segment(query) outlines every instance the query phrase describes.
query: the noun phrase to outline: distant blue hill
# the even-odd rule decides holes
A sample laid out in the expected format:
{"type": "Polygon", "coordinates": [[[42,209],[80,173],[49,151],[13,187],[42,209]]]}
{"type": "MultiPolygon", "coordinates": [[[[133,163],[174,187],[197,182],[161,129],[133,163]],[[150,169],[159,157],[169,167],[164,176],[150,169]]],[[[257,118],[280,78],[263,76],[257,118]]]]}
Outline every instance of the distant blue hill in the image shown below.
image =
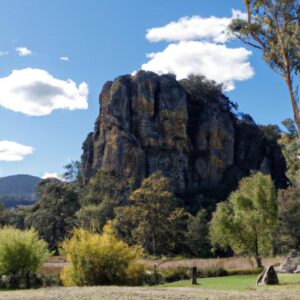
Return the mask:
{"type": "Polygon", "coordinates": [[[38,183],[42,180],[41,178],[29,175],[12,175],[14,176],[0,177],[0,203],[4,204],[5,207],[8,208],[14,207],[18,205],[29,205],[34,203],[37,199],[35,192],[36,187],[38,183]]]}

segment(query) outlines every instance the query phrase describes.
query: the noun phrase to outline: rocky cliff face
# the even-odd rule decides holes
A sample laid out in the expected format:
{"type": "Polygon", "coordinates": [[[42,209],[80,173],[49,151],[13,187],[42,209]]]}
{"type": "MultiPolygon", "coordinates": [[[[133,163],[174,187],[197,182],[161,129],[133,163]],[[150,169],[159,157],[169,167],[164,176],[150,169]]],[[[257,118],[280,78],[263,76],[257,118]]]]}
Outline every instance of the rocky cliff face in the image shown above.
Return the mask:
{"type": "Polygon", "coordinates": [[[287,181],[285,175],[285,161],[277,144],[273,141],[268,140],[260,129],[254,124],[248,124],[239,120],[221,100],[210,101],[209,96],[203,102],[193,98],[174,77],[167,75],[159,76],[155,73],[140,71],[134,76],[127,75],[116,78],[113,82],[109,81],[104,86],[100,95],[100,114],[95,124],[95,131],[89,134],[83,145],[82,165],[85,182],[99,169],[113,170],[121,175],[134,178],[138,183],[155,171],[160,170],[171,180],[174,191],[180,195],[188,195],[209,192],[224,191],[225,194],[231,191],[242,177],[247,176],[251,170],[260,170],[266,173],[270,173],[278,187],[284,186],[287,181]]]}

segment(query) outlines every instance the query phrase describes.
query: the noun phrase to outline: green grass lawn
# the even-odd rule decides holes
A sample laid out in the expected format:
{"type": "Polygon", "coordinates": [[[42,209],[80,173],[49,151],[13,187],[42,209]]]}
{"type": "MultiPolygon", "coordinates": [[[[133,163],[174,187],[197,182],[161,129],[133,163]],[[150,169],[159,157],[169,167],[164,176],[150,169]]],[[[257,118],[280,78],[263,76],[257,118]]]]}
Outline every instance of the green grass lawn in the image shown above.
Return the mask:
{"type": "Polygon", "coordinates": [[[56,288],[47,288],[27,290],[7,291],[0,292],[0,299],[7,300],[102,300],[135,300],[146,299],[150,300],[155,299],[190,300],[216,299],[245,300],[255,299],[262,300],[292,300],[300,300],[300,275],[287,274],[279,275],[280,285],[272,286],[264,286],[256,287],[256,275],[245,275],[198,279],[199,284],[196,286],[192,286],[190,281],[181,281],[154,287],[127,287],[109,286],[87,287],[76,287],[66,288],[62,287],[56,288]]]}
{"type": "Polygon", "coordinates": [[[185,281],[180,281],[161,285],[158,287],[192,287],[197,288],[197,287],[213,289],[224,290],[233,290],[240,291],[262,289],[269,289],[288,288],[292,287],[296,289],[300,289],[300,274],[279,274],[280,285],[274,286],[263,286],[257,287],[256,285],[257,275],[247,275],[239,276],[241,275],[210,278],[198,278],[198,285],[192,285],[191,280],[185,281]]]}

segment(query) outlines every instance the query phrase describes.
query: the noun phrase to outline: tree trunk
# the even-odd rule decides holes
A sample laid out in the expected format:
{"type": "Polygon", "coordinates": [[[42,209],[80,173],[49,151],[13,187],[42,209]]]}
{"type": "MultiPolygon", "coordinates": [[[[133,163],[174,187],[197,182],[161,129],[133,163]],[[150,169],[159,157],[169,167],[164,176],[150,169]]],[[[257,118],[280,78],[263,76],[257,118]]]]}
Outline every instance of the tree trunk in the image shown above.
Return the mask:
{"type": "Polygon", "coordinates": [[[26,288],[29,289],[31,288],[30,276],[30,272],[28,272],[27,274],[26,272],[25,278],[26,284],[26,288]]]}
{"type": "Polygon", "coordinates": [[[156,229],[152,230],[152,251],[154,256],[158,255],[157,254],[157,238],[155,230],[156,229]]]}
{"type": "Polygon", "coordinates": [[[296,124],[298,131],[298,136],[300,133],[300,119],[299,110],[296,98],[294,92],[291,79],[290,76],[287,76],[286,81],[289,91],[290,97],[292,104],[294,116],[294,120],[296,124]]]}
{"type": "Polygon", "coordinates": [[[257,268],[263,268],[262,262],[260,257],[259,256],[255,256],[256,264],[257,264],[257,268]]]}
{"type": "Polygon", "coordinates": [[[256,233],[255,240],[255,258],[257,266],[257,268],[263,268],[262,262],[259,254],[258,239],[258,237],[256,233]]]}
{"type": "Polygon", "coordinates": [[[192,285],[197,285],[197,267],[193,267],[192,270],[192,285]]]}
{"type": "MultiPolygon", "coordinates": [[[[276,35],[280,48],[281,55],[283,59],[284,65],[280,65],[280,69],[285,72],[282,74],[278,73],[282,77],[283,77],[287,84],[289,90],[290,98],[292,103],[294,118],[298,131],[298,136],[300,136],[300,120],[299,109],[295,94],[293,89],[293,85],[291,73],[292,71],[289,60],[287,54],[287,50],[284,43],[282,34],[279,23],[277,17],[272,11],[273,3],[271,6],[267,6],[269,10],[273,17],[275,26],[274,29],[276,31],[276,35]]],[[[251,0],[244,0],[244,4],[246,8],[247,12],[247,16],[248,28],[250,29],[252,24],[251,0]]],[[[259,38],[252,30],[249,30],[251,36],[261,47],[264,53],[268,53],[264,41],[259,38]]]]}
{"type": "Polygon", "coordinates": [[[275,29],[278,40],[278,42],[280,46],[280,50],[282,58],[283,58],[285,75],[284,78],[288,87],[289,92],[293,110],[294,118],[298,131],[298,136],[300,132],[300,122],[299,109],[297,101],[295,95],[293,87],[292,76],[291,71],[292,73],[292,70],[289,59],[287,55],[287,50],[284,43],[283,38],[278,21],[278,20],[275,14],[273,14],[274,16],[275,25],[275,29]]]}

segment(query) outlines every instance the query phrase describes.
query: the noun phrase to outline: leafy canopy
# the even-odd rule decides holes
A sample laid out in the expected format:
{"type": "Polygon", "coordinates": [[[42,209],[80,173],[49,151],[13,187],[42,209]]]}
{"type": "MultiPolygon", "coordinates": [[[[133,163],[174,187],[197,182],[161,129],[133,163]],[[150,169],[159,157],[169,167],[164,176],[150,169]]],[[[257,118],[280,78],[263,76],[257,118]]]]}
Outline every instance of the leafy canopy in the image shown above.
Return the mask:
{"type": "Polygon", "coordinates": [[[277,254],[281,255],[285,255],[289,253],[291,249],[298,249],[300,245],[300,225],[299,221],[300,217],[300,191],[299,187],[290,187],[285,190],[280,190],[278,194],[278,224],[275,233],[276,238],[274,242],[275,250],[277,254]]]}
{"type": "Polygon", "coordinates": [[[218,103],[226,110],[237,109],[237,104],[230,101],[231,100],[222,93],[223,87],[221,84],[217,84],[215,81],[209,80],[205,77],[201,75],[189,75],[188,78],[180,80],[180,83],[183,87],[190,95],[192,100],[199,104],[204,104],[214,102],[218,103]]]}
{"type": "Polygon", "coordinates": [[[173,251],[177,252],[184,239],[183,233],[186,229],[186,225],[188,218],[188,214],[182,209],[178,208],[176,204],[177,200],[170,188],[169,180],[163,176],[161,172],[157,172],[142,181],[141,187],[133,192],[130,196],[130,201],[129,206],[118,208],[116,218],[114,223],[119,235],[130,243],[138,243],[150,254],[156,255],[167,254],[173,251]]]}
{"type": "Polygon", "coordinates": [[[294,72],[298,74],[300,70],[300,55],[299,51],[300,41],[299,12],[300,6],[298,0],[244,0],[248,15],[248,20],[236,19],[233,20],[229,27],[232,33],[243,42],[263,51],[263,58],[273,70],[283,77],[287,77],[286,63],[289,63],[290,71],[294,72]]]}
{"type": "Polygon", "coordinates": [[[136,238],[137,242],[140,244],[152,254],[156,255],[162,252],[162,248],[168,248],[166,244],[169,239],[167,234],[170,224],[168,218],[174,209],[174,196],[170,191],[169,182],[160,172],[156,172],[142,182],[141,187],[133,192],[130,197],[131,205],[132,203],[131,211],[133,222],[137,225],[133,231],[133,234],[136,238]]]}
{"type": "Polygon", "coordinates": [[[296,138],[292,137],[288,134],[284,134],[278,141],[280,145],[287,164],[287,170],[286,174],[288,178],[292,185],[299,188],[300,186],[300,162],[299,158],[300,152],[300,141],[298,137],[296,138]]]}
{"type": "Polygon", "coordinates": [[[209,236],[208,215],[206,209],[202,209],[194,216],[190,216],[187,228],[187,244],[192,254],[197,257],[209,257],[211,253],[210,254],[210,250],[211,246],[209,240],[209,236]]]}
{"type": "Polygon", "coordinates": [[[227,201],[218,204],[216,212],[213,215],[210,225],[210,236],[211,242],[214,247],[219,247],[225,249],[230,246],[236,254],[242,255],[255,256],[259,268],[262,265],[260,260],[262,256],[271,254],[272,250],[272,236],[277,220],[277,204],[276,191],[270,176],[265,175],[258,173],[240,181],[238,190],[232,193],[227,201]]]}
{"type": "Polygon", "coordinates": [[[77,222],[80,227],[93,231],[101,232],[105,224],[115,216],[114,212],[114,208],[126,203],[129,194],[133,187],[133,182],[130,180],[117,175],[113,171],[99,170],[90,180],[86,186],[83,189],[80,196],[81,208],[77,213],[77,222]]]}
{"type": "Polygon", "coordinates": [[[62,176],[66,181],[73,182],[81,186],[83,181],[82,176],[81,168],[81,164],[79,161],[75,161],[73,160],[64,166],[65,171],[62,176]]]}
{"type": "Polygon", "coordinates": [[[57,251],[58,243],[63,241],[68,232],[72,229],[75,224],[75,212],[80,208],[77,188],[73,184],[62,182],[55,180],[43,180],[38,186],[38,192],[41,199],[31,207],[30,206],[25,214],[24,226],[28,228],[33,227],[39,232],[40,236],[46,240],[49,244],[50,249],[57,251]]]}
{"type": "Polygon", "coordinates": [[[245,6],[248,14],[247,20],[238,19],[234,19],[228,29],[240,40],[246,44],[258,49],[262,51],[264,61],[272,68],[272,70],[281,76],[287,84],[294,113],[294,118],[298,128],[298,133],[300,130],[300,119],[298,103],[299,97],[299,91],[297,83],[297,79],[300,73],[300,5],[299,0],[244,0],[245,6]]]}

